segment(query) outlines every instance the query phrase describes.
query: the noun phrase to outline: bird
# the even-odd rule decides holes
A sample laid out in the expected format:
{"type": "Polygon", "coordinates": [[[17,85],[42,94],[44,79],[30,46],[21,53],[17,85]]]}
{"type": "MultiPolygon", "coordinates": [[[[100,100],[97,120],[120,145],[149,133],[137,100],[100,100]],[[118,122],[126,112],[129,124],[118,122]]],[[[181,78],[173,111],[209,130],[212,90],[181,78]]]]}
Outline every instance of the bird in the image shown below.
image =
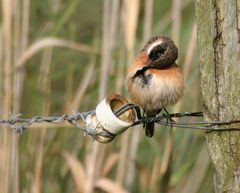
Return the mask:
{"type": "MultiPolygon", "coordinates": [[[[143,48],[132,61],[127,71],[126,84],[129,96],[130,96],[131,102],[139,106],[143,109],[145,117],[150,118],[154,117],[164,108],[166,111],[165,107],[172,104],[176,104],[178,100],[182,97],[184,89],[184,81],[183,74],[181,69],[176,63],[178,56],[178,49],[174,43],[170,38],[163,36],[154,36],[148,41],[143,48]]],[[[146,137],[152,137],[154,134],[154,122],[149,121],[144,126],[145,132],[146,137]]]]}

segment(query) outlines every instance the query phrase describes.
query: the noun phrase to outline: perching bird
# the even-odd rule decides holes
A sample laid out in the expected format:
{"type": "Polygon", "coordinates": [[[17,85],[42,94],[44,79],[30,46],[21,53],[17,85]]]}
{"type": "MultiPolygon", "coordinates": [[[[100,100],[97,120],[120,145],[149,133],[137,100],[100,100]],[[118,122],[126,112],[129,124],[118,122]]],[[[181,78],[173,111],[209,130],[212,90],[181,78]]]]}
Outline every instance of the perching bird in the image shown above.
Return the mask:
{"type": "MultiPolygon", "coordinates": [[[[127,79],[127,86],[128,92],[133,103],[139,105],[144,111],[146,117],[154,117],[160,112],[162,108],[167,106],[171,104],[175,104],[183,94],[184,86],[184,81],[181,69],[175,62],[178,56],[178,50],[173,41],[167,37],[161,36],[157,36],[152,38],[148,41],[144,47],[132,62],[128,70],[127,79]]],[[[145,133],[147,137],[152,137],[154,133],[154,122],[150,122],[145,125],[145,133]]]]}

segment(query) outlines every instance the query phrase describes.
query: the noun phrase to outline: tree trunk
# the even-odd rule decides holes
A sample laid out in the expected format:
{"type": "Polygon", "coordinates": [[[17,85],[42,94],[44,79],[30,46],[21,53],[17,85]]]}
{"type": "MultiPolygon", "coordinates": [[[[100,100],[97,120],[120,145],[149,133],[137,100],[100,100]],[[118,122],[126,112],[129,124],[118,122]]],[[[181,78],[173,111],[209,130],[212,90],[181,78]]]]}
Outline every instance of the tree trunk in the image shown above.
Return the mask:
{"type": "MultiPolygon", "coordinates": [[[[200,65],[201,87],[202,98],[204,117],[206,121],[228,121],[240,119],[240,0],[196,0],[196,10],[198,34],[198,45],[200,65]]],[[[236,131],[215,131],[206,133],[206,140],[210,157],[214,171],[214,187],[216,193],[240,193],[240,132],[236,131]]],[[[229,125],[221,126],[227,128],[236,127],[240,128],[240,124],[233,124],[229,125]]]]}

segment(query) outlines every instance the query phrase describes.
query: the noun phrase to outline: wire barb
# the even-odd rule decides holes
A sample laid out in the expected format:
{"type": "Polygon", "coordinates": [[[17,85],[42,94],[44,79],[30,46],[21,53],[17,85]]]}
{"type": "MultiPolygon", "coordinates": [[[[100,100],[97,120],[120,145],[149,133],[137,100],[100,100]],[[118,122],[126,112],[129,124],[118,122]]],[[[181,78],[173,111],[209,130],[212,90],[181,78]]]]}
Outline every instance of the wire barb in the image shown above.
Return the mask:
{"type": "MultiPolygon", "coordinates": [[[[22,114],[10,114],[9,119],[1,120],[0,118],[0,124],[4,125],[12,129],[16,132],[22,135],[25,130],[35,123],[41,123],[43,122],[59,124],[65,121],[69,122],[72,126],[76,128],[84,131],[84,135],[90,135],[94,139],[99,136],[108,137],[113,139],[116,136],[112,134],[105,131],[98,131],[97,129],[98,125],[94,125],[88,122],[88,118],[95,115],[95,110],[85,112],[73,112],[72,115],[67,115],[65,114],[61,116],[35,116],[29,119],[25,119],[21,118],[22,114]]],[[[221,128],[220,126],[233,124],[240,123],[240,120],[224,121],[206,122],[202,121],[194,122],[180,122],[180,123],[173,121],[169,121],[173,118],[192,117],[203,117],[203,112],[184,112],[168,114],[167,112],[163,113],[158,116],[149,118],[141,116],[141,111],[139,107],[132,103],[128,103],[118,109],[113,113],[117,116],[119,116],[129,109],[134,109],[137,115],[137,119],[133,125],[145,124],[150,122],[154,122],[160,125],[179,128],[193,129],[197,129],[209,131],[218,131],[235,130],[240,131],[240,128],[221,128]]]]}

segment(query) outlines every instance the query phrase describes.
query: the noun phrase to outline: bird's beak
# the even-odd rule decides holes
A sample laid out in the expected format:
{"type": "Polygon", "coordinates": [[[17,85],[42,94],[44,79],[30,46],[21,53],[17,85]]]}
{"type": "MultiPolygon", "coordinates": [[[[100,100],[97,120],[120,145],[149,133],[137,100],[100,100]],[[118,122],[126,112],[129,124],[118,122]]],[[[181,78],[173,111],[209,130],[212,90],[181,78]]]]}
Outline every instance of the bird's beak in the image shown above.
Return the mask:
{"type": "Polygon", "coordinates": [[[136,71],[135,76],[138,74],[144,73],[148,68],[153,68],[154,67],[153,64],[154,62],[150,60],[149,62],[140,69],[136,71]]]}
{"type": "Polygon", "coordinates": [[[160,67],[161,69],[161,65],[159,65],[159,61],[157,60],[151,60],[145,65],[147,69],[148,68],[159,68],[160,67]]]}
{"type": "Polygon", "coordinates": [[[143,66],[147,68],[145,69],[152,68],[159,69],[163,69],[167,68],[170,64],[165,62],[163,62],[159,60],[153,60],[155,61],[150,60],[147,64],[146,66],[143,66]]]}
{"type": "Polygon", "coordinates": [[[154,60],[153,62],[153,60],[149,60],[149,62],[140,69],[136,71],[138,72],[135,73],[135,76],[139,74],[140,74],[144,73],[147,69],[152,68],[159,69],[163,69],[167,67],[165,64],[159,65],[159,61],[158,60],[154,60]]]}
{"type": "Polygon", "coordinates": [[[147,64],[146,66],[149,68],[151,68],[155,67],[156,61],[154,61],[150,60],[147,64]]]}

